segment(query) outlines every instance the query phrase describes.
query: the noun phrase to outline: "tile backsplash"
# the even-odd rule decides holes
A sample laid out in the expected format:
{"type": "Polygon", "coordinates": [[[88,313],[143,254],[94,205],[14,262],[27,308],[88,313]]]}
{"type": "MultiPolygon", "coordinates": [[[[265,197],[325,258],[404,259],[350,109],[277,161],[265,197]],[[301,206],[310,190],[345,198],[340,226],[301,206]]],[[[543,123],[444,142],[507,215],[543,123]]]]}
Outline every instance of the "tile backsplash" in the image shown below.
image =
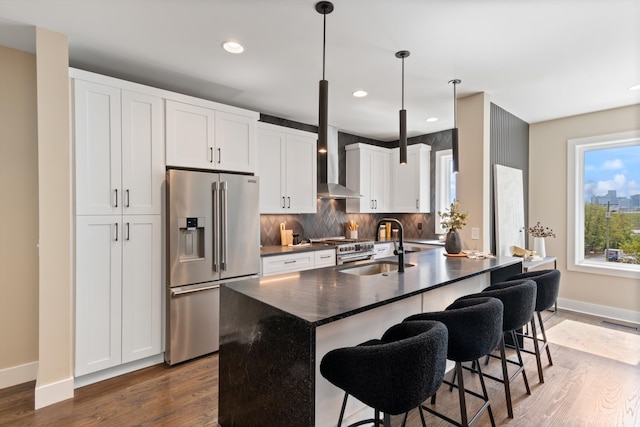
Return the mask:
{"type": "Polygon", "coordinates": [[[284,222],[287,229],[292,229],[294,233],[299,233],[302,241],[310,238],[344,236],[346,235],[346,225],[351,219],[359,224],[358,233],[360,238],[375,238],[376,232],[375,228],[379,219],[386,217],[396,218],[402,222],[406,236],[415,238],[428,239],[435,239],[433,218],[435,214],[370,214],[346,213],[346,200],[318,199],[317,214],[277,215],[261,215],[261,233],[260,238],[262,246],[280,245],[280,231],[279,224],[284,222]],[[423,229],[417,229],[421,222],[423,229]]]}

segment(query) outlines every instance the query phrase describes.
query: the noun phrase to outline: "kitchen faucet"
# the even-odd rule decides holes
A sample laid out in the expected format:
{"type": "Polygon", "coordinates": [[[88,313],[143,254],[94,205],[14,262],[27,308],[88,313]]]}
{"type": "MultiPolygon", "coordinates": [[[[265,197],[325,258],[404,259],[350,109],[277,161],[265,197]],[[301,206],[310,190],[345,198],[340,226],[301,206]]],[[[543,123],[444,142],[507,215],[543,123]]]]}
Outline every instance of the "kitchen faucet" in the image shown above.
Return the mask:
{"type": "MultiPolygon", "coordinates": [[[[396,243],[394,239],[394,255],[398,255],[398,264],[399,262],[398,270],[399,274],[404,272],[404,258],[403,235],[403,227],[402,223],[398,220],[394,218],[383,218],[379,220],[376,226],[376,230],[379,230],[380,225],[383,223],[392,222],[398,224],[399,228],[398,238],[399,240],[399,244],[396,248],[396,243]]],[[[376,232],[376,241],[378,241],[380,236],[376,232]]]]}

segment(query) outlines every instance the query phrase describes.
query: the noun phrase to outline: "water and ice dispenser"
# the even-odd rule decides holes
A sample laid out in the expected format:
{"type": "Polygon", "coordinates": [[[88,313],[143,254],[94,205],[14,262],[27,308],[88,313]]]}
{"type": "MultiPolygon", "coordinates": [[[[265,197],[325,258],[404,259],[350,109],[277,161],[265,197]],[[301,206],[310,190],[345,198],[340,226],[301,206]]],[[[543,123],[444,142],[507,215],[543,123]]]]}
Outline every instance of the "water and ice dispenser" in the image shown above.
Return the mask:
{"type": "Polygon", "coordinates": [[[206,222],[204,217],[178,217],[179,235],[179,262],[198,260],[203,260],[205,257],[205,224],[206,222]]]}

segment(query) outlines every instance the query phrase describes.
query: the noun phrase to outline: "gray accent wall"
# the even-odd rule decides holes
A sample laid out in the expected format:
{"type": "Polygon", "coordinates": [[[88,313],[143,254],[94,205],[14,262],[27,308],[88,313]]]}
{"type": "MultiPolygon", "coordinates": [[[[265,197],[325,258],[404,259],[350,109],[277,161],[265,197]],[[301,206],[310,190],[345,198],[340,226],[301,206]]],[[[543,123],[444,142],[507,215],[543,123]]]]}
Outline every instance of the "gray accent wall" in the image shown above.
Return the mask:
{"type": "Polygon", "coordinates": [[[494,169],[493,165],[498,164],[522,170],[523,174],[523,184],[525,224],[528,224],[529,152],[529,124],[495,104],[491,103],[490,114],[490,175],[491,179],[490,194],[490,218],[490,233],[492,237],[491,248],[492,253],[496,253],[495,222],[494,195],[494,169]]]}

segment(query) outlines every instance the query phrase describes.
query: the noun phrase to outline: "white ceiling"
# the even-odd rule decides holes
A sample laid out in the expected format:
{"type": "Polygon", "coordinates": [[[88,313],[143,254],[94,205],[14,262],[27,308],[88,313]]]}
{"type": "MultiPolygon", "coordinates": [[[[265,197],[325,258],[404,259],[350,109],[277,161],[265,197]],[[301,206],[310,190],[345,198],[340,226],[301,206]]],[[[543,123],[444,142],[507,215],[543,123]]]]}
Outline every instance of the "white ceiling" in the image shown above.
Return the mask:
{"type": "MultiPolygon", "coordinates": [[[[408,112],[408,136],[413,136],[453,128],[453,87],[446,82],[459,77],[458,97],[486,91],[492,102],[530,123],[621,106],[640,103],[640,91],[631,91],[627,88],[640,83],[640,0],[334,0],[335,11],[327,16],[326,77],[329,82],[329,123],[346,132],[385,141],[398,139],[398,111],[401,106],[401,60],[394,57],[397,50],[408,50],[412,53],[405,61],[405,107],[408,112]],[[366,98],[355,98],[350,94],[358,88],[370,92],[366,98]],[[439,117],[436,123],[426,123],[427,117],[439,117]]],[[[0,44],[19,46],[5,20],[43,27],[69,35],[70,65],[186,93],[304,123],[317,124],[318,82],[322,76],[322,16],[315,11],[316,0],[0,0],[0,44]],[[246,47],[243,55],[232,55],[220,49],[223,40],[237,40],[246,47]]]]}

